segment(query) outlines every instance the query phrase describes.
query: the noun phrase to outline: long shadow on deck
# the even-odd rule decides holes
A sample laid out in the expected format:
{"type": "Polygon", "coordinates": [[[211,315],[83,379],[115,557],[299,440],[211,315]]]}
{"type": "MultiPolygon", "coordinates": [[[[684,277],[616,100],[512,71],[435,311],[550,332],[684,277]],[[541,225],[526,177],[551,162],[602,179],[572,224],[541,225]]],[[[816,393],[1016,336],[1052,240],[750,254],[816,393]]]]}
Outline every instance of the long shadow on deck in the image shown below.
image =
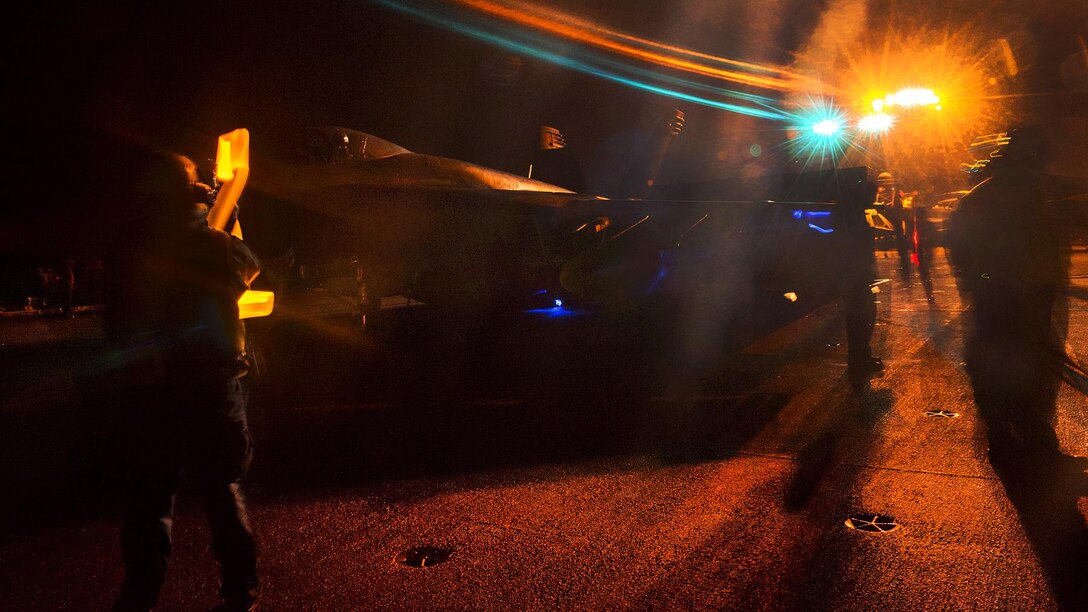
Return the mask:
{"type": "MultiPolygon", "coordinates": [[[[684,403],[669,395],[671,337],[667,330],[638,315],[618,318],[549,310],[517,317],[450,318],[411,308],[410,318],[392,326],[380,343],[346,322],[329,319],[283,324],[272,330],[251,329],[269,356],[249,406],[257,447],[247,489],[256,497],[414,477],[649,455],[663,461],[700,461],[732,456],[788,403],[787,396],[759,391],[762,382],[784,371],[799,351],[826,350],[829,335],[841,336],[842,317],[818,316],[782,349],[771,355],[741,355],[737,348],[786,324],[773,316],[726,335],[719,352],[684,403]]],[[[79,378],[97,353],[88,348],[75,362],[69,349],[60,346],[36,372],[44,382],[54,370],[66,372],[65,398],[47,411],[26,410],[22,421],[11,420],[7,438],[20,441],[21,453],[4,478],[4,489],[18,492],[3,512],[18,521],[63,522],[113,514],[117,491],[116,472],[111,461],[111,417],[91,379],[79,378]]]]}
{"type": "MultiPolygon", "coordinates": [[[[316,340],[312,328],[281,329],[277,344],[290,346],[292,359],[271,372],[253,408],[260,445],[253,477],[262,492],[343,486],[374,480],[581,461],[588,459],[649,454],[668,461],[698,461],[732,456],[788,403],[789,396],[758,391],[761,383],[788,366],[789,355],[770,357],[740,356],[726,344],[711,376],[701,381],[695,396],[681,402],[668,394],[668,337],[635,319],[607,319],[543,313],[538,316],[486,323],[486,327],[431,316],[414,321],[411,333],[383,346],[365,339],[328,345],[316,340]]],[[[812,336],[839,330],[841,321],[832,318],[813,326],[812,336]]],[[[768,330],[756,326],[733,336],[738,344],[768,330]]]]}

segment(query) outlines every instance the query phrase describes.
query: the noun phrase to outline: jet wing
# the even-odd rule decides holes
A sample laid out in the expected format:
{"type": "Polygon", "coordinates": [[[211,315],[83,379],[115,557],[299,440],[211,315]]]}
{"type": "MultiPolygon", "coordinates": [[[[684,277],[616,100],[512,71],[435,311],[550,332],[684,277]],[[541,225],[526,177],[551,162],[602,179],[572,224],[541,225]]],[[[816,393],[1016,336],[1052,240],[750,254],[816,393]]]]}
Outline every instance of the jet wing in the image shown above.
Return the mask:
{"type": "Polygon", "coordinates": [[[345,128],[329,127],[309,131],[309,144],[302,153],[297,152],[293,155],[278,155],[255,151],[261,157],[253,163],[262,169],[253,176],[252,188],[276,197],[291,197],[295,194],[338,185],[352,185],[381,188],[444,189],[466,189],[553,193],[574,193],[562,187],[459,160],[414,152],[366,133],[345,128]]]}

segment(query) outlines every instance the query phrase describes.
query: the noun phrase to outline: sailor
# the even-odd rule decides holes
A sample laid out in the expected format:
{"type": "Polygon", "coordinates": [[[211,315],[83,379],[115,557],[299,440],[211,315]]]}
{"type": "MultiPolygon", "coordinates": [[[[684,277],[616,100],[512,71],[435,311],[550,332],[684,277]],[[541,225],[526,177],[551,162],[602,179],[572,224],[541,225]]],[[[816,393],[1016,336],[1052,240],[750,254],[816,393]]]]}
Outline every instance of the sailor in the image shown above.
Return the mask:
{"type": "MultiPolygon", "coordinates": [[[[845,263],[839,282],[839,291],[845,310],[848,354],[848,381],[857,389],[865,388],[870,377],[883,375],[884,367],[883,360],[873,355],[871,345],[876,317],[876,301],[871,287],[876,277],[873,238],[867,220],[861,207],[856,210],[843,206],[840,219],[843,229],[845,263]]],[[[868,203],[873,202],[877,191],[877,184],[869,179],[851,187],[856,195],[843,199],[868,203]]]]}
{"type": "Polygon", "coordinates": [[[1012,131],[1007,145],[992,156],[990,176],[964,197],[950,219],[947,242],[952,263],[970,307],[971,323],[965,343],[966,364],[980,412],[987,424],[991,460],[997,468],[1011,461],[1061,459],[1057,437],[1051,425],[1058,386],[1062,346],[1052,323],[1052,310],[1066,278],[1066,266],[1057,226],[1044,203],[1044,170],[1048,150],[1040,132],[1030,127],[1012,131]]]}
{"type": "Polygon", "coordinates": [[[223,610],[249,610],[258,597],[257,550],[239,485],[251,458],[251,439],[246,419],[248,365],[244,351],[244,329],[238,317],[237,301],[259,270],[256,258],[240,240],[206,225],[208,190],[197,182],[195,164],[174,154],[151,154],[132,185],[129,214],[117,219],[126,234],[108,257],[105,324],[115,369],[123,381],[118,403],[118,438],[126,511],[121,535],[125,578],[115,610],[149,610],[157,603],[171,553],[172,516],[183,468],[203,498],[214,554],[220,563],[223,610]]]}

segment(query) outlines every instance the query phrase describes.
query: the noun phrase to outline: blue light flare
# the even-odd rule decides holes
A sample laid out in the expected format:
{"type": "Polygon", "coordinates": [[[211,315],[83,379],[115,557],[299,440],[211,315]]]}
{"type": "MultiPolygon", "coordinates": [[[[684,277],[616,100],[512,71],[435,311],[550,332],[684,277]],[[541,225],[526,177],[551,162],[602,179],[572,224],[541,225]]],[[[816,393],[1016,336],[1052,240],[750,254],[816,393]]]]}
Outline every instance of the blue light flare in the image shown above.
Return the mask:
{"type": "Polygon", "coordinates": [[[843,124],[839,121],[832,119],[825,119],[819,121],[813,125],[811,129],[816,135],[829,137],[838,134],[843,128],[843,124]]]}
{"type": "Polygon", "coordinates": [[[821,163],[826,160],[835,161],[842,156],[849,147],[855,146],[849,139],[849,135],[846,129],[850,122],[845,112],[839,108],[830,100],[810,98],[807,104],[792,114],[790,118],[791,144],[796,158],[803,158],[806,166],[811,163],[821,163]]]}

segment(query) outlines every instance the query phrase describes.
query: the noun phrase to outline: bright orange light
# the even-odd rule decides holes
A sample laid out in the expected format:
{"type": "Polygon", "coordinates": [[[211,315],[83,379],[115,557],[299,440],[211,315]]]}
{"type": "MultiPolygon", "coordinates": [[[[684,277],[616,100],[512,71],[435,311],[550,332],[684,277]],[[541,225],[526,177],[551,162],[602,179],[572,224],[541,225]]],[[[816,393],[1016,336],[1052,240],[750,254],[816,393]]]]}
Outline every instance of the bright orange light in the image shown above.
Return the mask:
{"type": "Polygon", "coordinates": [[[894,126],[894,116],[882,113],[876,113],[863,117],[858,124],[858,128],[862,131],[867,133],[876,134],[887,132],[894,126]]]}
{"type": "Polygon", "coordinates": [[[234,179],[234,175],[231,154],[231,142],[225,137],[220,137],[218,141],[218,146],[216,160],[216,179],[221,182],[226,182],[234,179]]]}
{"type": "MultiPolygon", "coordinates": [[[[217,153],[216,170],[217,178],[221,183],[215,204],[208,213],[209,226],[218,229],[225,229],[247,181],[249,172],[249,131],[244,128],[240,128],[219,137],[217,153]]],[[[240,223],[236,223],[230,233],[242,239],[240,223]]]]}
{"type": "Polygon", "coordinates": [[[889,94],[885,97],[884,104],[888,106],[910,107],[919,106],[926,106],[939,104],[940,100],[938,96],[930,89],[918,88],[904,88],[893,94],[889,94]]]}
{"type": "Polygon", "coordinates": [[[239,318],[243,319],[267,316],[272,313],[274,306],[274,292],[264,291],[246,290],[238,300],[239,312],[239,318]]]}
{"type": "MultiPolygon", "coordinates": [[[[974,160],[968,149],[972,139],[980,133],[996,132],[1010,124],[1013,100],[1004,95],[1002,82],[990,83],[992,75],[1005,73],[1004,60],[994,43],[996,24],[981,10],[976,16],[967,16],[955,27],[935,23],[928,26],[920,15],[916,20],[905,8],[889,14],[888,26],[869,29],[852,45],[841,48],[846,69],[825,76],[841,93],[836,98],[856,100],[853,111],[859,118],[879,115],[894,116],[890,130],[881,139],[874,138],[849,161],[891,171],[907,185],[941,192],[960,187],[964,179],[958,165],[974,160]]],[[[863,118],[854,125],[871,137],[882,133],[887,118],[863,118]]]]}

